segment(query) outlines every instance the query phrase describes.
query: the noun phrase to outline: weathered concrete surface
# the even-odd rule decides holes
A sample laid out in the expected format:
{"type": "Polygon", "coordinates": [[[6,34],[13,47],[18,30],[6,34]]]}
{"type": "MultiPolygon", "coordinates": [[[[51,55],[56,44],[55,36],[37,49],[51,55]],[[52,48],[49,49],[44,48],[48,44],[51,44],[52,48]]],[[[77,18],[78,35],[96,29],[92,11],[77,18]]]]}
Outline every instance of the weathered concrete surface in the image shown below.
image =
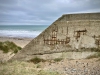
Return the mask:
{"type": "Polygon", "coordinates": [[[80,38],[78,42],[76,42],[78,41],[74,39],[76,38],[70,39],[72,40],[70,44],[71,45],[73,49],[86,48],[97,48],[96,44],[95,43],[95,39],[89,36],[86,35],[82,36],[84,35],[80,36],[80,38]]]}
{"type": "Polygon", "coordinates": [[[45,60],[58,58],[71,59],[84,59],[88,57],[89,56],[96,54],[98,52],[61,52],[59,53],[55,53],[49,54],[37,55],[33,55],[33,58],[30,54],[28,57],[25,57],[25,60],[30,60],[30,59],[38,57],[38,58],[45,59],[45,60]]]}
{"type": "Polygon", "coordinates": [[[38,36],[35,38],[28,44],[18,53],[11,59],[14,60],[14,59],[21,60],[29,60],[25,58],[30,58],[34,57],[34,55],[48,54],[53,53],[57,53],[71,51],[76,51],[77,49],[80,50],[83,48],[85,49],[86,48],[100,48],[100,13],[86,13],[82,14],[67,14],[63,15],[54,22],[38,36]]]}

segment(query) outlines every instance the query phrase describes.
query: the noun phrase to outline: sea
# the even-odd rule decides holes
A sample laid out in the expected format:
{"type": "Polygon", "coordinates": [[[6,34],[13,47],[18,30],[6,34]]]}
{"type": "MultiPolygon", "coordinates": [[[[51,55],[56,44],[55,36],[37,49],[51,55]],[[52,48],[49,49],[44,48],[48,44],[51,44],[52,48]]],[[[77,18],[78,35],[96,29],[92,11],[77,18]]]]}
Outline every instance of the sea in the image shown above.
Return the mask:
{"type": "Polygon", "coordinates": [[[12,37],[25,38],[34,38],[40,34],[42,32],[49,26],[47,25],[0,25],[0,36],[3,37],[12,37]]]}

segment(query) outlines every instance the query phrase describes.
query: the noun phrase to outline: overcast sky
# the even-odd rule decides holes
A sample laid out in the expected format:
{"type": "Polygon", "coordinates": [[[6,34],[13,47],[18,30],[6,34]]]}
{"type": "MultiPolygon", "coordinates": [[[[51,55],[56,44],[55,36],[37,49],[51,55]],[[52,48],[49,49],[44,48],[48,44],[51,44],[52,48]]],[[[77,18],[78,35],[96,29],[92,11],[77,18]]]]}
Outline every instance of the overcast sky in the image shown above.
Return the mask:
{"type": "Polygon", "coordinates": [[[0,25],[49,25],[53,22],[63,14],[76,13],[81,13],[88,12],[86,13],[93,12],[100,12],[100,0],[0,0],[0,25]]]}

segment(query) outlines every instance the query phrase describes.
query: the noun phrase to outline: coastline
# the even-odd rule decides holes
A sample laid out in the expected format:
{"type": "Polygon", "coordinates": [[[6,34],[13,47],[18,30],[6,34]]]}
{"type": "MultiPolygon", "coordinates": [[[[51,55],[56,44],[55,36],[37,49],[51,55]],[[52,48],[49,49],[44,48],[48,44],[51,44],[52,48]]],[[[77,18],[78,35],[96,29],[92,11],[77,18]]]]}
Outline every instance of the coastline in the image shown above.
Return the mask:
{"type": "Polygon", "coordinates": [[[0,42],[8,41],[13,42],[17,45],[23,48],[25,46],[34,38],[28,38],[20,37],[22,38],[16,37],[8,37],[0,36],[0,42]]]}

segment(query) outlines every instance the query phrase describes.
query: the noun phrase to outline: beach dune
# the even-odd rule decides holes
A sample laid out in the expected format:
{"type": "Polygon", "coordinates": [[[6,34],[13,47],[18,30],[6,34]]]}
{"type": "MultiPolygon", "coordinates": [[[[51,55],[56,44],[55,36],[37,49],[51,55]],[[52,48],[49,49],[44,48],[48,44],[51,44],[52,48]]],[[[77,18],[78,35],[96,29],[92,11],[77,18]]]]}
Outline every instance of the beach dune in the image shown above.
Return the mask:
{"type": "MultiPolygon", "coordinates": [[[[17,38],[9,37],[0,37],[0,42],[11,41],[9,42],[14,42],[16,45],[21,47],[22,48],[29,43],[32,39],[30,38],[19,38],[15,37],[17,38]]],[[[0,51],[0,62],[5,62],[9,60],[9,59],[15,55],[15,54],[10,52],[6,53],[2,53],[4,52],[1,50],[0,51]]]]}
{"type": "Polygon", "coordinates": [[[11,37],[0,37],[0,42],[8,41],[13,42],[18,46],[20,46],[22,48],[30,42],[33,38],[19,38],[15,37],[17,38],[11,37]]]}

